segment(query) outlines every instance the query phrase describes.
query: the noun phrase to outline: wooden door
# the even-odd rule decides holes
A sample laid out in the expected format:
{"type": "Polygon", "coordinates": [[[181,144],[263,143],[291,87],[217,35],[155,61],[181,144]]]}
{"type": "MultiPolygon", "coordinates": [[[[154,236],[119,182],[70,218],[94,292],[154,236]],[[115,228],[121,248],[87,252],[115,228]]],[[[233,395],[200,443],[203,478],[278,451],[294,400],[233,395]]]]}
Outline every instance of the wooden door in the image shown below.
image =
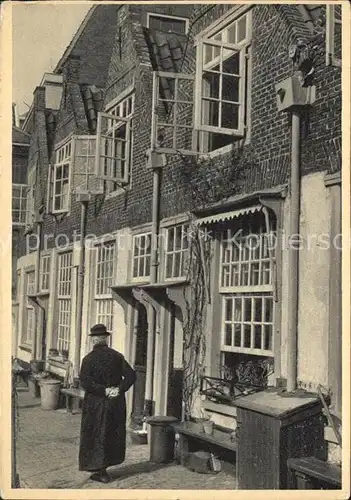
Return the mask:
{"type": "Polygon", "coordinates": [[[167,410],[167,415],[174,416],[180,420],[182,411],[182,393],[183,371],[179,369],[174,369],[174,359],[175,337],[175,329],[176,309],[173,304],[170,308],[170,326],[169,333],[170,331],[169,354],[168,379],[167,410]]]}
{"type": "Polygon", "coordinates": [[[147,342],[148,332],[147,312],[145,307],[139,302],[138,307],[136,331],[135,356],[134,369],[136,373],[136,381],[134,385],[133,396],[132,419],[134,425],[141,425],[144,414],[145,387],[146,377],[147,342]]]}

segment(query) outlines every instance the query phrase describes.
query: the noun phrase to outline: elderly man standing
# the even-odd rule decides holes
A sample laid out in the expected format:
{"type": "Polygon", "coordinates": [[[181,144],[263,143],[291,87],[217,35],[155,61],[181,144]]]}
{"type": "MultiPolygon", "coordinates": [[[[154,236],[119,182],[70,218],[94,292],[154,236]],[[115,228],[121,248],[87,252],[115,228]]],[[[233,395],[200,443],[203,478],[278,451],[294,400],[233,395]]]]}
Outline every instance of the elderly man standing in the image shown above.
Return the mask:
{"type": "Polygon", "coordinates": [[[110,479],[105,468],[120,464],[125,460],[126,442],[126,411],[125,392],[134,384],[136,376],[134,371],[121,354],[108,346],[107,341],[110,334],[102,323],[92,327],[90,335],[93,341],[93,350],[83,359],[80,374],[80,381],[85,392],[82,415],[79,457],[79,470],[93,472],[90,479],[107,484],[110,479]]]}

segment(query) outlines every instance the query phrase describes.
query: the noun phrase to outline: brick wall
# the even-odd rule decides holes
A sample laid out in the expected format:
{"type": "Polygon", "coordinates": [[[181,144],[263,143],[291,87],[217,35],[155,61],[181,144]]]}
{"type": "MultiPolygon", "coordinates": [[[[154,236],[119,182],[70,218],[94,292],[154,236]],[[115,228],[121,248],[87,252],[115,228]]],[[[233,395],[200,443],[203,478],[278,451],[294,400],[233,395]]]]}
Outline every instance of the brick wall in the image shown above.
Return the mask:
{"type": "MultiPolygon", "coordinates": [[[[89,206],[87,232],[99,235],[127,226],[133,226],[151,221],[152,183],[152,172],[147,170],[145,154],[150,145],[151,121],[152,71],[147,54],[146,44],[139,21],[145,19],[146,11],[163,12],[170,8],[173,15],[190,15],[192,26],[183,71],[195,71],[195,50],[193,44],[193,37],[230,9],[231,5],[199,6],[147,6],[139,4],[121,7],[117,13],[118,28],[115,33],[105,92],[105,106],[134,81],[136,92],[135,98],[134,139],[131,188],[112,198],[95,197],[89,206]]],[[[300,36],[307,36],[307,29],[299,17],[298,10],[289,5],[288,11],[281,6],[269,5],[258,5],[253,10],[252,44],[251,129],[251,139],[243,154],[249,158],[239,170],[233,170],[233,153],[222,155],[212,161],[216,168],[207,167],[209,179],[222,167],[224,175],[228,175],[228,194],[241,194],[286,183],[289,177],[291,129],[289,115],[278,112],[276,105],[275,84],[292,74],[292,64],[288,55],[289,44],[300,36]]],[[[338,169],[341,130],[338,112],[341,108],[341,68],[326,67],[324,39],[322,34],[315,41],[318,47],[315,80],[317,100],[310,111],[302,139],[302,174],[318,171],[338,169]],[[335,153],[328,158],[323,148],[323,143],[335,153]]],[[[161,217],[168,217],[192,208],[191,191],[179,174],[180,160],[171,156],[163,176],[161,206],[161,217]]],[[[68,70],[66,75],[67,81],[64,86],[64,94],[70,96],[58,115],[55,142],[61,140],[70,133],[77,130],[81,133],[87,128],[83,103],[77,83],[68,70]]],[[[69,216],[56,220],[51,216],[46,216],[45,231],[54,234],[65,233],[72,236],[74,230],[79,230],[80,206],[72,197],[71,211],[69,216]]]]}

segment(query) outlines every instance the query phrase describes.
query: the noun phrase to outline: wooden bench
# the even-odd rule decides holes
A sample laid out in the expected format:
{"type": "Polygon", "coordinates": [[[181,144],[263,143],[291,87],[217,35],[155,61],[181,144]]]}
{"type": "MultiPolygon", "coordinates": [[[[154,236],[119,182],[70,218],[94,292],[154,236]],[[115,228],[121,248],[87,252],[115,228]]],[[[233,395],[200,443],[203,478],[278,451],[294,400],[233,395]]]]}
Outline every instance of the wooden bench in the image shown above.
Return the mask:
{"type": "Polygon", "coordinates": [[[314,457],[306,457],[304,458],[293,458],[288,460],[288,489],[341,489],[341,467],[337,465],[322,461],[314,457]]]}
{"type": "Polygon", "coordinates": [[[85,391],[81,389],[73,388],[64,388],[62,389],[61,390],[61,394],[65,396],[66,402],[66,410],[71,413],[76,413],[80,411],[81,401],[83,400],[85,393],[85,391]]]}
{"type": "MultiPolygon", "coordinates": [[[[231,432],[227,432],[215,427],[212,435],[205,434],[201,423],[189,422],[183,422],[181,423],[172,424],[175,432],[179,434],[179,456],[181,465],[187,465],[189,454],[196,451],[201,450],[213,452],[222,461],[234,465],[236,460],[236,454],[237,446],[236,442],[231,440],[231,432]]],[[[233,466],[233,474],[235,470],[233,466]]]]}

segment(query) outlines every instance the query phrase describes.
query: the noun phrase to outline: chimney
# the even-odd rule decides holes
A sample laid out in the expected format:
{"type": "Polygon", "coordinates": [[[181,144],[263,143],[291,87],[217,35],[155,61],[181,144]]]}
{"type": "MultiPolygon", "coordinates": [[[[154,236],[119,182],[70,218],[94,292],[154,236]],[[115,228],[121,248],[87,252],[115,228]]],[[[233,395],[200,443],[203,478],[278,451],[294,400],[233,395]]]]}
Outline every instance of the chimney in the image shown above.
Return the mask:
{"type": "Polygon", "coordinates": [[[20,125],[19,120],[18,111],[16,103],[12,103],[12,125],[16,127],[19,127],[20,125]]]}
{"type": "Polygon", "coordinates": [[[34,111],[45,111],[46,105],[45,91],[45,87],[39,86],[37,86],[34,92],[34,96],[33,105],[34,111]]]}

